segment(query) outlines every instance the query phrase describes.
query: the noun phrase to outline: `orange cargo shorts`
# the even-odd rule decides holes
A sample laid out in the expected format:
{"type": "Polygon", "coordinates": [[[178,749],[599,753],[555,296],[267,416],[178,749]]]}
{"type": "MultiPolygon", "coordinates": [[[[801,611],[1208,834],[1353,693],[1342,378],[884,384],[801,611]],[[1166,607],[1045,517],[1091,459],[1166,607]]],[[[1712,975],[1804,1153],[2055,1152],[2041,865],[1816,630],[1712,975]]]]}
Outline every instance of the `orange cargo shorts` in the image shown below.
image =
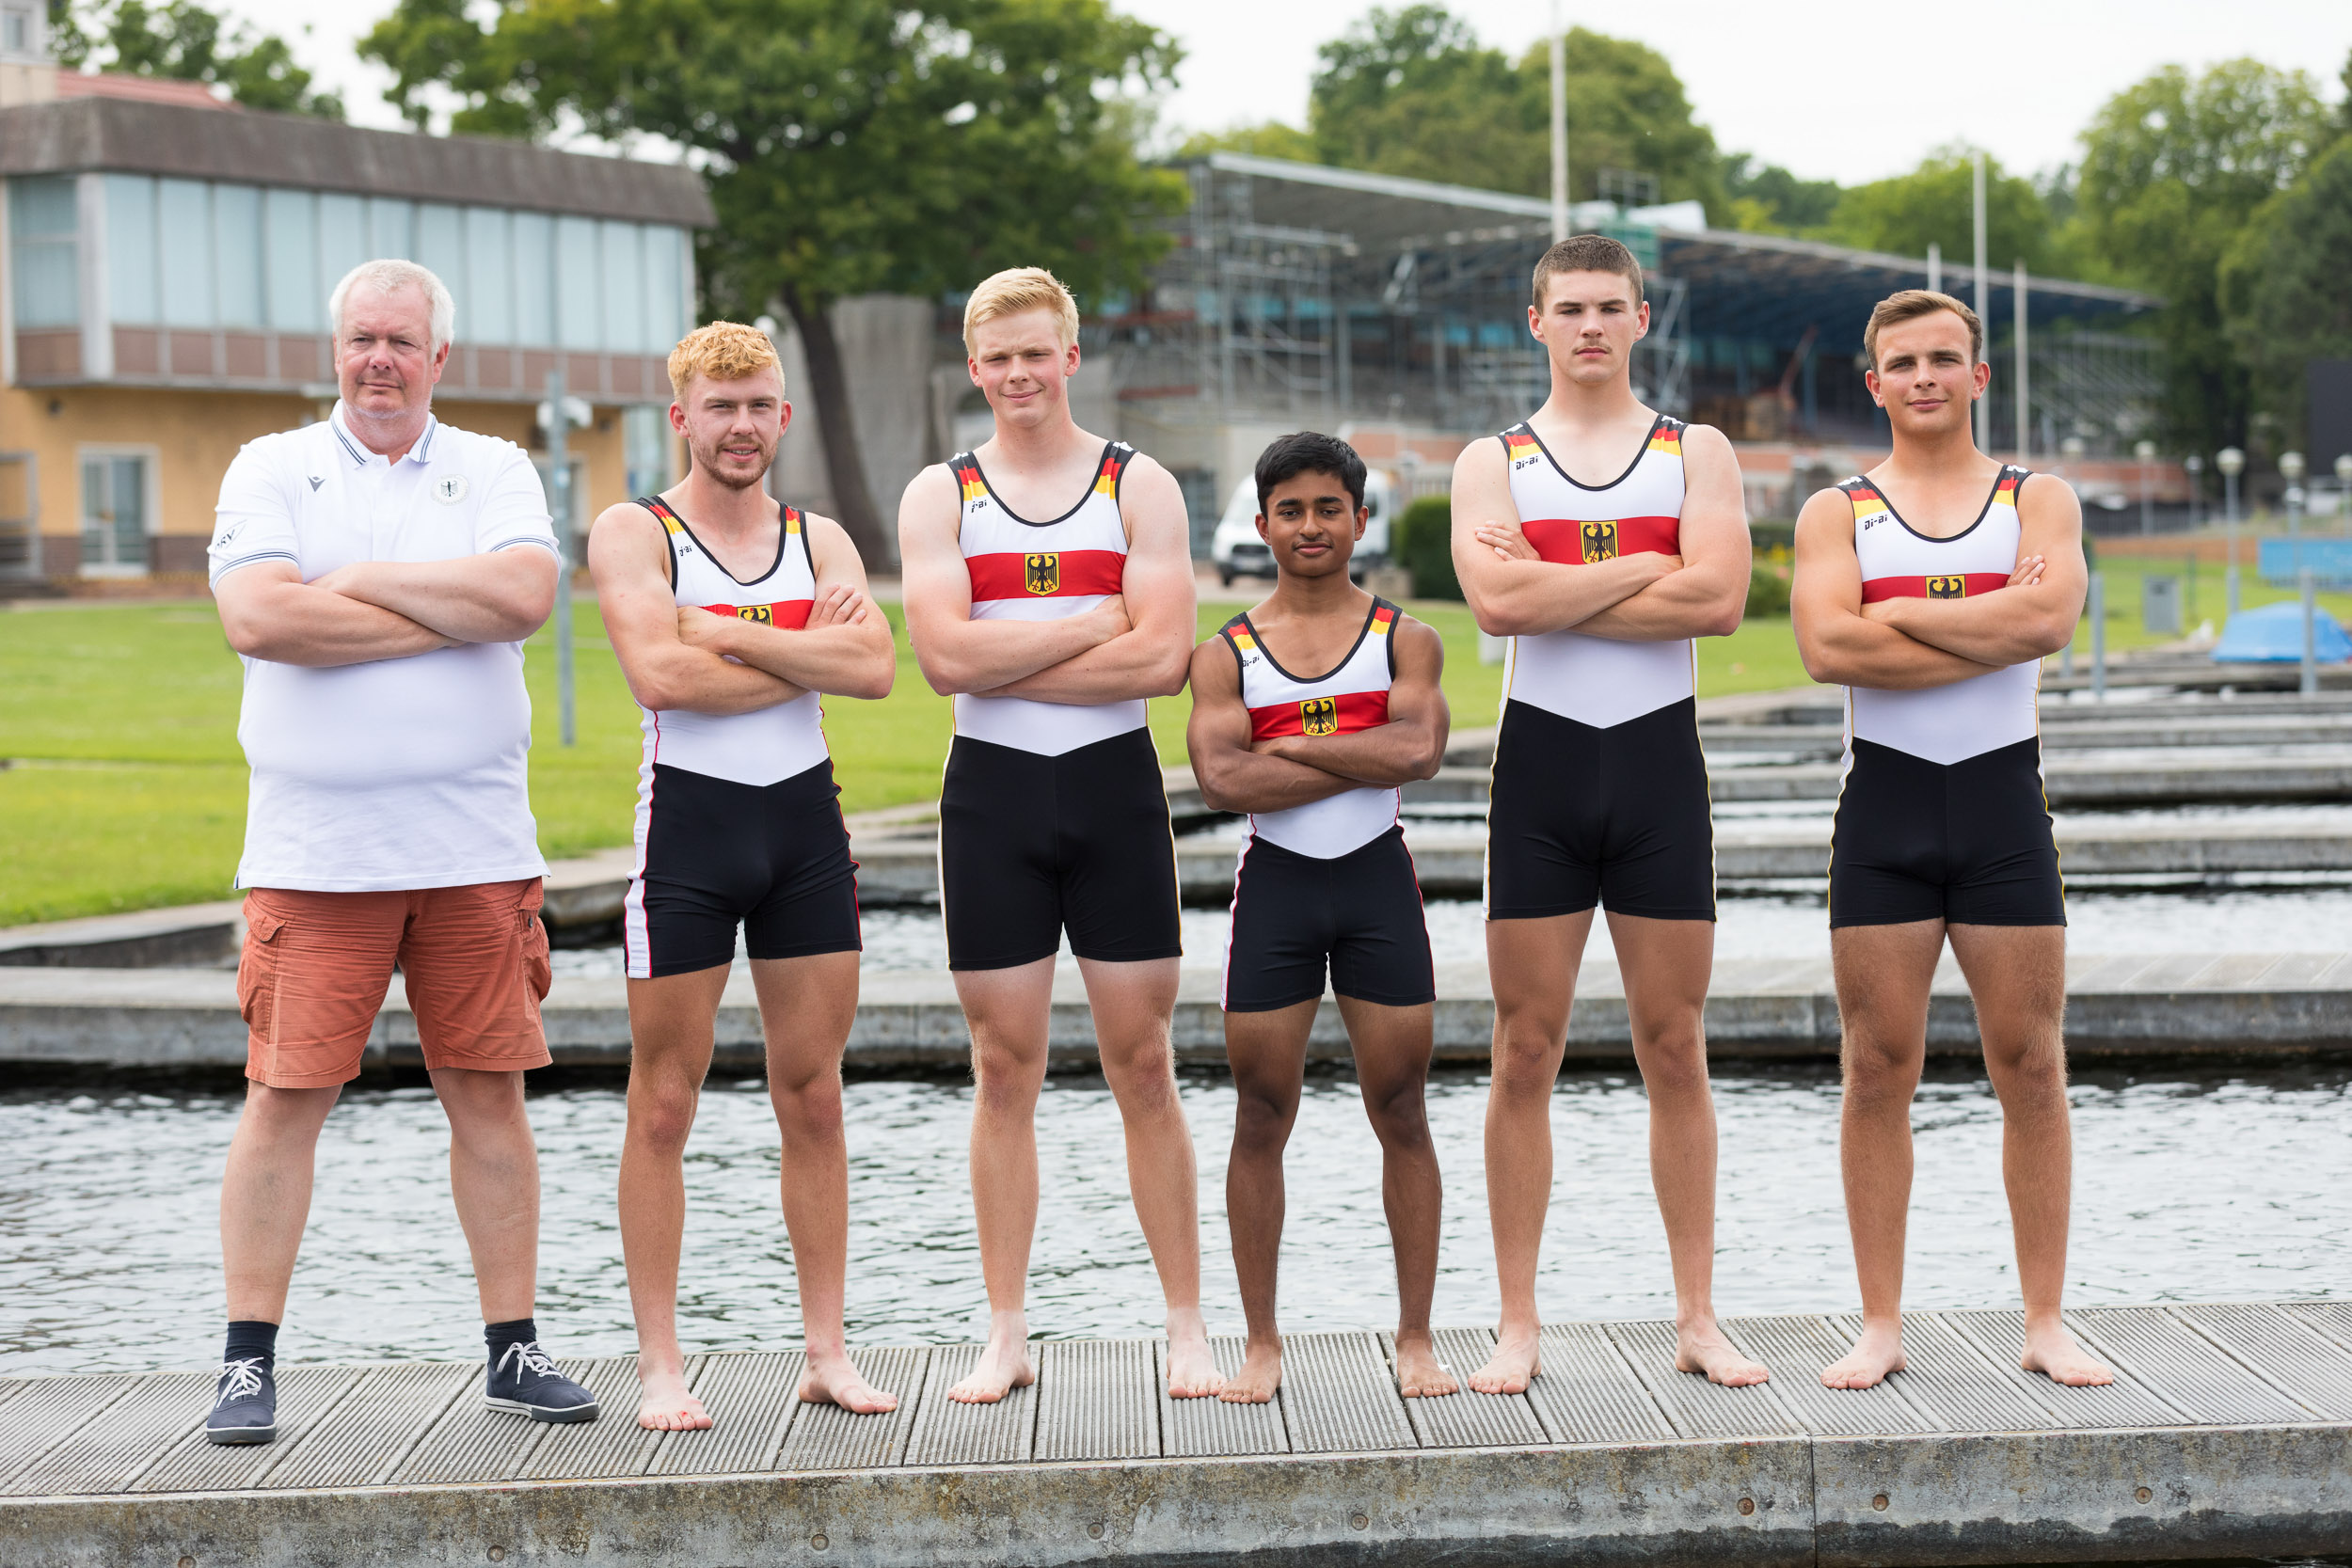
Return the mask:
{"type": "Polygon", "coordinates": [[[327,892],[255,888],[246,895],[246,933],[237,975],[240,1010],[249,1029],[247,1077],[276,1088],[337,1086],[359,1075],[364,1051],[396,964],[402,974],[427,1067],[511,1072],[549,1064],[539,1008],[550,984],[548,939],[538,915],[543,896],[541,879],[389,892],[327,892]]]}

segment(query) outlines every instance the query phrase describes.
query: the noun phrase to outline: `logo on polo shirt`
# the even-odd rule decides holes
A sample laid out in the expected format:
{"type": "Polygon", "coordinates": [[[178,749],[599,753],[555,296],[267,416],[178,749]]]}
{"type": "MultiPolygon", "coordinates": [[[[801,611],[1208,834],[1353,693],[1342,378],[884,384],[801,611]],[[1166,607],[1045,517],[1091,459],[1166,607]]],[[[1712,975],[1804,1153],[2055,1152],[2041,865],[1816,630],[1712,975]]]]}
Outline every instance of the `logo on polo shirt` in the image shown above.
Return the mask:
{"type": "Polygon", "coordinates": [[[311,488],[314,493],[320,489],[324,483],[323,476],[306,476],[311,488]]]}
{"type": "Polygon", "coordinates": [[[463,499],[468,493],[469,483],[464,475],[451,474],[442,477],[436,482],[433,491],[436,500],[443,504],[454,504],[463,499]]]}

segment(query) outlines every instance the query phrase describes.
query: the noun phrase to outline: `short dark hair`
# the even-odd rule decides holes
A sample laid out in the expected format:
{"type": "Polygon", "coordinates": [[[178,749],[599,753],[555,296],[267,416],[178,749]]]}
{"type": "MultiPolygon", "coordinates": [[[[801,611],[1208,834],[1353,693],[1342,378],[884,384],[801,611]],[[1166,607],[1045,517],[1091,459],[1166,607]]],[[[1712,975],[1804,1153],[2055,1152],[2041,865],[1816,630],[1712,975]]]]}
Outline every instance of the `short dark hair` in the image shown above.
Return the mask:
{"type": "Polygon", "coordinates": [[[1362,510],[1367,481],[1367,467],[1350,444],[1332,436],[1314,432],[1299,432],[1279,437],[1264,450],[1256,463],[1255,475],[1260,515],[1264,515],[1269,495],[1278,486],[1304,472],[1325,473],[1339,479],[1351,496],[1356,510],[1362,510]]]}
{"type": "Polygon", "coordinates": [[[1944,293],[1922,290],[1901,290],[1876,304],[1863,332],[1866,355],[1870,370],[1876,370],[1876,344],[1881,329],[1946,310],[1958,316],[1969,330],[1971,365],[1982,359],[1983,327],[1978,313],[1960,299],[1944,293]]]}
{"type": "Polygon", "coordinates": [[[1544,307],[1549,277],[1559,272],[1596,271],[1619,274],[1629,280],[1634,304],[1643,302],[1643,268],[1630,250],[1616,239],[1596,233],[1574,234],[1552,245],[1536,262],[1532,280],[1533,305],[1540,311],[1544,307]]]}

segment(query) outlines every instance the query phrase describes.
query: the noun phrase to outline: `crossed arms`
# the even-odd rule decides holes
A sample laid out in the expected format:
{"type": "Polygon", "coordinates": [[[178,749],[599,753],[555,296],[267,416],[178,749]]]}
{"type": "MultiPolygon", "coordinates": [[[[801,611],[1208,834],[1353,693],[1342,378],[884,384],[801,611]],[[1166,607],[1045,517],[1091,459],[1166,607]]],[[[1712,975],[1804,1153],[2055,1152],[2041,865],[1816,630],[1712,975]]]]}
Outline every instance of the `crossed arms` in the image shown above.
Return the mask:
{"type": "Polygon", "coordinates": [[[1509,485],[1508,458],[1501,441],[1481,439],[1467,446],[1455,464],[1453,487],[1453,556],[1461,585],[1481,629],[1497,636],[1533,635],[1572,628],[1582,634],[1629,641],[1667,641],[1730,634],[1743,614],[1750,575],[1750,546],[1738,466],[1728,441],[1710,426],[1691,425],[1682,432],[1686,495],[1678,531],[1680,556],[1644,552],[1587,564],[1545,562],[1526,540],[1509,485]]]}
{"type": "Polygon", "coordinates": [[[1881,689],[1918,689],[1948,685],[1998,668],[2046,657],[2073,640],[2089,582],[2080,542],[2080,506],[2072,489],[2048,475],[2028,478],[2018,496],[2021,533],[2017,566],[2003,588],[1960,599],[1893,598],[1865,605],[1851,501],[1842,490],[1817,492],[1799,515],[1791,604],[1794,630],[1806,670],[1816,681],[1881,689]]]}
{"type": "Polygon", "coordinates": [[[784,628],[675,604],[662,524],[632,501],[607,509],[590,534],[589,561],[609,637],[633,695],[643,706],[722,716],[755,711],[793,700],[807,691],[871,699],[886,696],[895,679],[896,657],[888,621],[869,595],[861,560],[843,529],[830,518],[803,515],[815,577],[815,603],[803,628],[784,628]]]}
{"type": "Polygon", "coordinates": [[[1349,734],[1322,736],[1288,736],[1252,742],[1250,715],[1242,699],[1240,672],[1230,644],[1218,635],[1195,649],[1189,669],[1194,703],[1186,733],[1191,764],[1208,807],[1228,812],[1270,812],[1299,806],[1365,785],[1392,786],[1434,776],[1440,764],[1450,730],[1450,713],[1440,688],[1444,649],[1438,634],[1424,624],[1400,616],[1394,627],[1396,672],[1389,696],[1389,722],[1349,734]]]}
{"type": "Polygon", "coordinates": [[[466,643],[518,641],[536,630],[552,610],[559,563],[549,549],[516,546],[487,553],[431,562],[364,562],[340,567],[306,583],[294,563],[277,558],[230,570],[215,586],[215,601],[229,642],[241,656],[319,669],[405,657],[466,643]]]}
{"type": "Polygon", "coordinates": [[[926,469],[911,483],[902,499],[899,527],[905,610],[910,640],[928,682],[944,696],[969,692],[1085,705],[1182,691],[1195,628],[1195,599],[1185,508],[1176,481],[1159,464],[1139,455],[1129,462],[1121,482],[1121,509],[1131,543],[1123,569],[1123,592],[1081,613],[1045,622],[971,618],[970,577],[959,543],[961,506],[956,480],[944,465],[926,469]]]}

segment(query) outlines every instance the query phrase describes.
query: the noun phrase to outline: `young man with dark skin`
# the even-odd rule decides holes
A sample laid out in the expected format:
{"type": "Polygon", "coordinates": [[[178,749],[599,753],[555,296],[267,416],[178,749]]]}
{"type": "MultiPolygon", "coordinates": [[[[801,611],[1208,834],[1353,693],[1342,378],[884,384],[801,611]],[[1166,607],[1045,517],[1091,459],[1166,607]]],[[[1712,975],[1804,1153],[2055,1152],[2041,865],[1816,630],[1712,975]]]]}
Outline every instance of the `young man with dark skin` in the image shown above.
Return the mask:
{"type": "Polygon", "coordinates": [[[1751,561],[1739,467],[1725,437],[1644,406],[1630,386],[1631,353],[1649,324],[1638,261],[1615,240],[1581,234],[1551,247],[1535,267],[1529,327],[1549,356],[1551,394],[1528,422],[1465,449],[1453,478],[1454,559],[1481,629],[1513,639],[1494,763],[1486,895],[1487,952],[1497,1016],[1485,1148],[1502,1307],[1495,1356],[1470,1378],[1478,1392],[1517,1393],[1540,1370],[1536,1267],[1552,1180],[1550,1107],[1579,967],[1597,906],[1606,909],[1651,1115],[1650,1165],[1673,1265],[1679,1370],[1736,1386],[1765,1381],[1768,1371],[1731,1345],[1716,1323],[1711,1293],[1717,1146],[1702,1020],[1713,947],[1714,893],[1708,784],[1696,733],[1692,639],[1732,632],[1743,614],[1751,561]]]}
{"type": "Polygon", "coordinates": [[[1220,1393],[1228,1402],[1267,1402],[1281,1381],[1281,1345],[1274,1306],[1285,1204],[1282,1158],[1303,1087],[1306,1048],[1328,973],[1354,1052],[1362,1099],[1383,1151],[1383,1190],[1401,1298],[1394,1369],[1404,1397],[1452,1395],[1459,1384],[1437,1360],[1429,1323],[1438,1245],[1442,1185],[1424,1115],[1423,1093],[1432,1053],[1433,968],[1419,888],[1398,819],[1399,785],[1437,772],[1449,731],[1438,635],[1351,582],[1347,565],[1366,523],[1364,463],[1343,441],[1307,432],[1276,440],[1258,461],[1259,529],[1278,565],[1275,592],[1194,652],[1188,750],[1205,804],[1250,815],[1236,878],[1223,990],[1226,1044],[1238,1102],[1226,1199],[1248,1334],[1246,1362],[1220,1393]]]}
{"type": "Polygon", "coordinates": [[[1153,460],[1076,426],[1066,391],[1080,364],[1077,309],[1067,290],[1043,269],[1018,268],[984,279],[965,306],[968,369],[994,419],[991,440],[915,477],[903,495],[899,525],[909,639],[930,684],[954,698],[956,733],[944,776],[941,807],[942,899],[950,968],[972,1037],[976,1088],[970,1153],[977,1237],[991,1315],[989,1338],[971,1372],[946,1390],[959,1402],[993,1402],[1036,1378],[1026,1349],[1025,1289],[1040,1194],[1034,1111],[1046,1069],[1056,957],[1065,932],[1087,990],[1102,1069],[1122,1117],[1131,1195],[1165,1294],[1169,1394],[1205,1398],[1221,1388],[1200,1312],[1198,1186],[1193,1147],[1175,1083],[1171,1032],[1181,943],[1173,842],[1158,760],[1146,722],[1146,699],[1182,690],[1196,615],[1185,505],[1174,478],[1153,460]]]}
{"type": "Polygon", "coordinates": [[[675,1317],[684,1214],[683,1155],[714,1049],[714,1023],[742,927],[766,1041],[770,1098],[782,1132],[781,1197],[802,1297],[806,1355],[797,1397],[866,1414],[895,1409],[896,1396],[870,1387],[848,1357],[844,1338],[848,1180],[839,1063],[857,1006],[860,934],[854,872],[819,714],[820,693],[879,700],[894,684],[896,651],[853,546],[835,521],[778,504],[762,487],[791,417],[775,349],[759,330],[716,322],[691,333],[671,355],[672,426],[689,444],[691,471],[666,493],[609,508],[593,530],[588,554],[614,652],[645,717],[637,834],[641,859],[625,904],[632,1053],[620,1180],[620,1226],[641,1353],[639,1425],[655,1431],[709,1428],[711,1417],[688,1386],[675,1317]]]}
{"type": "Polygon", "coordinates": [[[1958,299],[1909,290],[1880,303],[1866,328],[1867,384],[1892,428],[1893,453],[1874,470],[1812,496],[1799,517],[1792,603],[1794,629],[1809,673],[1849,687],[1849,749],[1833,839],[1830,911],[1845,1073],[1840,1154],[1865,1322],[1852,1352],[1820,1373],[1826,1386],[1866,1388],[1904,1369],[1899,1302],[1913,1164],[1910,1107],[1923,1064],[1931,980],[1947,938],[1972,991],[1989,1074],[2003,1109],[2004,1164],[2025,1308],[2023,1367],[2072,1386],[2108,1384],[2113,1374],[2077,1346],[2060,1318],[2072,1183],[2063,1037],[2065,911],[2052,829],[2041,784],[2037,703],[2040,660],[2072,640],[2088,589],[2077,499],[2061,480],[1996,462],[1975,447],[1971,414],[1991,381],[1978,316],[1958,299]]]}

